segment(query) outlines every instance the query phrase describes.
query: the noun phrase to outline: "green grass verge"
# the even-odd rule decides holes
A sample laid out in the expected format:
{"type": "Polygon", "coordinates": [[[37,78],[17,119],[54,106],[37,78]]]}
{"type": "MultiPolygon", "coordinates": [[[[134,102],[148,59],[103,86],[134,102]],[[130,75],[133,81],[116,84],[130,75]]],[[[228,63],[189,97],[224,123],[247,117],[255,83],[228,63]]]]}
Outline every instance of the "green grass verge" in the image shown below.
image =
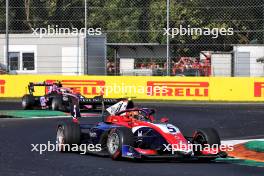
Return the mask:
{"type": "Polygon", "coordinates": [[[250,142],[246,142],[244,145],[247,149],[252,150],[258,152],[264,152],[264,141],[248,141],[250,142]]]}
{"type": "Polygon", "coordinates": [[[4,110],[0,111],[0,116],[4,116],[18,118],[26,118],[37,117],[41,117],[58,116],[65,116],[66,114],[62,112],[58,111],[41,110],[4,110]]]}
{"type": "Polygon", "coordinates": [[[260,167],[264,167],[264,162],[259,162],[251,160],[246,160],[234,158],[220,158],[215,160],[218,162],[222,162],[234,164],[244,165],[251,166],[260,167]]]}

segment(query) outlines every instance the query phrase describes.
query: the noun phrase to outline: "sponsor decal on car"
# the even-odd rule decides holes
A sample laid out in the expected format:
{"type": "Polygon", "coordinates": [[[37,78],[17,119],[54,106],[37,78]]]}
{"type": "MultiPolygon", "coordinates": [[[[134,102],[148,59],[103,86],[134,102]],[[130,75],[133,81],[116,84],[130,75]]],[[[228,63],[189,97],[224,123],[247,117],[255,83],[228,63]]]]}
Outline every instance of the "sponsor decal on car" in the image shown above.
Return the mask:
{"type": "Polygon", "coordinates": [[[0,94],[4,94],[5,92],[5,80],[0,80],[0,94]]]}
{"type": "MultiPolygon", "coordinates": [[[[63,87],[71,88],[72,89],[74,93],[80,93],[83,95],[92,95],[94,96],[99,95],[103,95],[104,93],[105,81],[103,80],[60,80],[61,83],[63,87]]],[[[47,80],[46,82],[50,83],[57,82],[57,80],[47,80]]]]}
{"type": "Polygon", "coordinates": [[[209,82],[186,82],[166,81],[148,81],[147,83],[148,91],[148,95],[151,96],[173,96],[180,97],[178,96],[195,97],[208,97],[209,91],[209,82]]]}
{"type": "Polygon", "coordinates": [[[264,82],[255,82],[254,85],[254,97],[262,97],[263,95],[263,91],[262,91],[264,88],[264,82]]]}

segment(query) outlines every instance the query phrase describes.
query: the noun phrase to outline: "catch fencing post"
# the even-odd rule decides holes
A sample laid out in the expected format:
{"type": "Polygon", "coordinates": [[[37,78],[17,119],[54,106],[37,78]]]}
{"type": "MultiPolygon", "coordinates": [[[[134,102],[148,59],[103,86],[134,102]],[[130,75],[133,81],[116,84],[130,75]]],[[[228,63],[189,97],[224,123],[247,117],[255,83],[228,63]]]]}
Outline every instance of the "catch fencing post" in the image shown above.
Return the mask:
{"type": "Polygon", "coordinates": [[[9,72],[9,0],[6,0],[6,55],[7,69],[8,74],[9,72]]]}
{"type": "MultiPolygon", "coordinates": [[[[169,35],[167,32],[167,49],[166,53],[167,51],[166,55],[167,53],[166,57],[167,61],[166,60],[167,64],[167,69],[166,67],[167,71],[167,76],[171,75],[170,74],[170,62],[169,47],[169,43],[170,45],[169,39],[169,35]]],[[[167,31],[169,28],[169,12],[170,0],[167,0],[167,31]]]]}
{"type": "Polygon", "coordinates": [[[88,74],[88,67],[87,63],[88,65],[87,56],[87,0],[85,0],[85,13],[84,11],[85,15],[85,23],[84,21],[85,25],[84,23],[85,27],[85,32],[84,36],[85,34],[84,41],[84,72],[82,73],[87,74],[88,74]]]}

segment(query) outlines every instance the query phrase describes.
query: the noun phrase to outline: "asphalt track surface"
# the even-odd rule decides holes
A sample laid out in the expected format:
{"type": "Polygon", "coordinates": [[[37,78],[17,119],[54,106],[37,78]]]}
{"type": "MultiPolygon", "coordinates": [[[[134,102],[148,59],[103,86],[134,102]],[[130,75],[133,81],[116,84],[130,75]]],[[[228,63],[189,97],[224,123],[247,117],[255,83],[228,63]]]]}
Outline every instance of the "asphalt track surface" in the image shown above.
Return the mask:
{"type": "MultiPolygon", "coordinates": [[[[159,176],[184,176],[182,175],[192,176],[264,176],[264,168],[240,165],[222,162],[204,163],[180,162],[174,162],[154,161],[138,163],[129,161],[113,161],[109,158],[87,155],[82,155],[75,153],[68,153],[62,154],[58,152],[47,152],[41,155],[37,152],[31,152],[31,144],[36,144],[40,143],[47,144],[48,140],[54,143],[56,132],[56,124],[65,119],[0,119],[0,176],[11,176],[15,175],[24,176],[43,176],[51,175],[66,176],[77,175],[102,176],[106,175],[111,176],[140,176],[144,175],[159,176]]],[[[222,139],[264,138],[264,105],[232,105],[228,104],[224,105],[220,105],[216,104],[208,105],[201,104],[191,105],[164,103],[155,103],[152,104],[144,104],[144,107],[154,107],[157,111],[157,117],[169,117],[171,123],[176,124],[184,133],[188,133],[197,128],[206,127],[215,127],[219,132],[222,139]]],[[[0,104],[0,109],[3,110],[19,109],[21,105],[17,103],[5,102],[0,104]]],[[[83,120],[89,122],[96,122],[101,119],[92,117],[83,120]]]]}

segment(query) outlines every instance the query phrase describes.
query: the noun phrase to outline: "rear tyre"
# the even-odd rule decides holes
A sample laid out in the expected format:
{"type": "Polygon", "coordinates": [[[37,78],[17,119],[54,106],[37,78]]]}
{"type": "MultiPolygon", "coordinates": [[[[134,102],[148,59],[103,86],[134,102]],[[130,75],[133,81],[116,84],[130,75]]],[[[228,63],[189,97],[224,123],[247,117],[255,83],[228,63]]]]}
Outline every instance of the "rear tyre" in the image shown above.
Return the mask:
{"type": "MultiPolygon", "coordinates": [[[[203,148],[207,146],[213,148],[220,147],[221,143],[220,138],[218,133],[215,129],[211,128],[202,128],[204,129],[199,129],[194,132],[193,139],[192,143],[196,144],[200,144],[202,147],[203,148]]],[[[193,152],[196,153],[194,154],[200,155],[202,151],[198,150],[193,152]]]]}
{"type": "Polygon", "coordinates": [[[52,99],[51,105],[51,109],[54,111],[58,111],[62,109],[62,101],[61,97],[57,97],[59,96],[55,97],[52,99]]]}
{"type": "Polygon", "coordinates": [[[57,133],[56,137],[57,143],[59,147],[60,148],[58,148],[60,152],[66,152],[70,151],[70,149],[69,147],[73,145],[79,145],[80,143],[81,138],[81,134],[80,125],[76,123],[68,122],[70,123],[63,123],[59,125],[58,125],[57,129],[57,133]]]}
{"type": "Polygon", "coordinates": [[[109,154],[113,160],[120,160],[122,157],[122,146],[125,145],[134,146],[134,136],[131,130],[132,129],[124,128],[114,128],[112,129],[111,129],[107,139],[107,149],[109,154]]]}
{"type": "Polygon", "coordinates": [[[35,100],[34,97],[34,96],[27,94],[23,96],[22,99],[22,108],[26,110],[27,109],[32,109],[34,105],[35,100]]]}

